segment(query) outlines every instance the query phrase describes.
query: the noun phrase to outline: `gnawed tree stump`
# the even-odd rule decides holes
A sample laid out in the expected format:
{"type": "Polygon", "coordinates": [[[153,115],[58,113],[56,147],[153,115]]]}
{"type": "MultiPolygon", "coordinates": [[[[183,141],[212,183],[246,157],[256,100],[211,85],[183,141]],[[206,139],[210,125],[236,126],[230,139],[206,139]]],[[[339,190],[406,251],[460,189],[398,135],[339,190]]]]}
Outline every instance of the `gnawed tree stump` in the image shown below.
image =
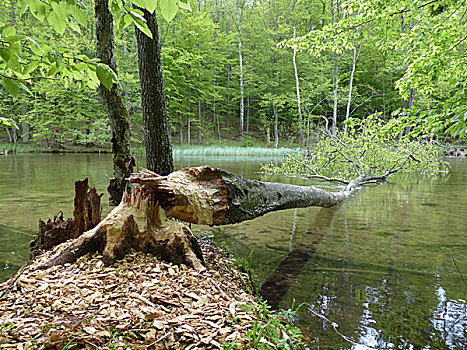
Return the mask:
{"type": "Polygon", "coordinates": [[[141,187],[134,187],[131,194],[124,194],[122,201],[107,217],[94,228],[78,237],[74,242],[59,253],[42,267],[46,268],[55,265],[71,262],[88,253],[97,251],[103,254],[103,260],[107,265],[122,258],[133,249],[139,251],[152,254],[164,260],[179,264],[184,264],[199,270],[203,268],[204,261],[198,242],[188,227],[179,222],[167,219],[163,210],[156,200],[146,195],[141,187]]]}
{"type": "Polygon", "coordinates": [[[43,267],[72,262],[84,254],[97,251],[103,254],[106,264],[121,258],[133,249],[154,255],[162,259],[178,264],[184,264],[199,270],[203,268],[203,258],[197,241],[188,227],[181,223],[167,218],[171,218],[197,224],[210,225],[219,225],[235,223],[255,218],[272,211],[300,207],[314,206],[329,207],[337,204],[346,199],[356,184],[349,184],[344,191],[330,192],[315,188],[276,183],[269,183],[245,179],[223,170],[202,166],[182,169],[163,177],[147,170],[132,175],[129,180],[133,185],[131,194],[124,194],[122,201],[107,217],[94,228],[81,235],[65,248],[61,250],[50,260],[43,267]]]}
{"type": "Polygon", "coordinates": [[[89,230],[96,226],[101,221],[101,197],[103,196],[98,194],[95,188],[89,188],[87,177],[84,181],[75,181],[75,192],[73,218],[65,220],[61,211],[55,216],[53,221],[49,219],[46,223],[40,219],[39,222],[39,235],[31,244],[31,256],[35,256],[44,250],[48,250],[70,239],[76,238],[84,232],[89,230]]]}

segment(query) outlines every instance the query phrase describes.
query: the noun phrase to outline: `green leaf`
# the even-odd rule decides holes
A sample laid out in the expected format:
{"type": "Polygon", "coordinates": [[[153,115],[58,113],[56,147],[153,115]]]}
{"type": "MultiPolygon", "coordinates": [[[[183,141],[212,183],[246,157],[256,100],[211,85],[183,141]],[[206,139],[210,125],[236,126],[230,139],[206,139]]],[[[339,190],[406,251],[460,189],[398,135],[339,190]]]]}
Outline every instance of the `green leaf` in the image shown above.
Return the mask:
{"type": "Polygon", "coordinates": [[[19,95],[20,89],[20,84],[15,80],[7,78],[6,77],[3,81],[3,85],[6,90],[11,94],[16,97],[19,95]]]}
{"type": "Polygon", "coordinates": [[[22,67],[20,62],[18,56],[15,55],[11,55],[10,59],[7,62],[8,67],[12,69],[13,71],[22,72],[22,67]]]}
{"type": "Polygon", "coordinates": [[[23,74],[27,75],[28,74],[35,70],[39,65],[40,63],[40,61],[36,60],[38,61],[33,61],[24,69],[23,74]]]}
{"type": "Polygon", "coordinates": [[[16,34],[14,27],[10,26],[6,26],[2,31],[2,37],[6,37],[13,36],[16,34]]]}
{"type": "Polygon", "coordinates": [[[65,8],[66,4],[62,5],[60,5],[64,3],[60,3],[52,2],[52,7],[53,11],[51,12],[47,18],[48,22],[53,28],[57,33],[62,34],[64,33],[66,25],[66,20],[67,12],[65,8]]]}
{"type": "Polygon", "coordinates": [[[98,78],[102,85],[104,85],[109,91],[112,87],[112,79],[113,75],[109,68],[101,64],[98,64],[96,69],[96,73],[98,78]]]}
{"type": "Polygon", "coordinates": [[[178,4],[178,0],[159,0],[159,5],[161,12],[162,15],[167,22],[170,22],[175,16],[177,12],[179,7],[178,4]]]}
{"type": "Polygon", "coordinates": [[[36,8],[37,11],[35,12],[33,12],[33,14],[36,18],[42,22],[46,16],[48,8],[46,5],[41,3],[36,8]]]}
{"type": "Polygon", "coordinates": [[[16,129],[20,129],[19,128],[15,122],[11,119],[5,118],[7,117],[1,117],[0,115],[0,124],[4,124],[5,125],[10,126],[16,129]]]}
{"type": "Polygon", "coordinates": [[[14,36],[9,36],[4,38],[4,40],[11,43],[22,40],[27,37],[24,35],[12,35],[14,36]]]}
{"type": "Polygon", "coordinates": [[[81,30],[78,24],[73,21],[75,20],[71,19],[68,22],[68,23],[71,29],[78,33],[79,34],[81,34],[81,30]]]}
{"type": "Polygon", "coordinates": [[[11,55],[10,50],[6,48],[0,48],[0,56],[3,60],[7,62],[10,59],[11,55]]]}
{"type": "Polygon", "coordinates": [[[51,76],[55,75],[58,71],[59,69],[56,64],[53,64],[47,73],[48,78],[50,76],[51,76]]]}
{"type": "Polygon", "coordinates": [[[86,26],[87,24],[87,18],[84,12],[75,4],[68,4],[68,11],[76,21],[78,23],[83,26],[86,26]]]}
{"type": "Polygon", "coordinates": [[[115,18],[119,18],[122,11],[123,4],[121,0],[110,0],[109,3],[109,10],[115,18]]]}
{"type": "Polygon", "coordinates": [[[30,90],[24,83],[20,83],[20,85],[29,95],[33,96],[33,94],[30,90]]]}
{"type": "Polygon", "coordinates": [[[192,11],[191,6],[188,0],[186,3],[185,3],[181,1],[180,0],[178,4],[179,8],[192,12],[190,11],[192,11]]]}
{"type": "Polygon", "coordinates": [[[140,30],[146,35],[152,39],[153,38],[152,34],[147,25],[146,21],[139,16],[133,14],[136,12],[132,11],[130,13],[131,18],[133,21],[136,27],[140,30]]]}
{"type": "Polygon", "coordinates": [[[41,56],[42,56],[45,54],[45,50],[43,50],[41,46],[33,39],[29,37],[26,37],[27,41],[29,41],[29,46],[31,50],[35,54],[41,56]]]}
{"type": "Polygon", "coordinates": [[[157,0],[133,0],[133,3],[137,6],[141,8],[143,8],[147,10],[151,13],[153,13],[156,8],[157,2],[157,0]]]}

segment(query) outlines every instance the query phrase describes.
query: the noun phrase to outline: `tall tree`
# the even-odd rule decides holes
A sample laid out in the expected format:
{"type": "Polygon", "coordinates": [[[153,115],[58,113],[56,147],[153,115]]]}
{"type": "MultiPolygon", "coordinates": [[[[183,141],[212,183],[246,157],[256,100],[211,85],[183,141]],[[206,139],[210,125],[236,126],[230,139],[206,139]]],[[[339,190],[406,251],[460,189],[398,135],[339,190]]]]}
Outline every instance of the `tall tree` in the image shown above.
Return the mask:
{"type": "MultiPolygon", "coordinates": [[[[242,2],[239,9],[237,9],[237,18],[238,40],[239,64],[239,72],[240,94],[240,137],[243,138],[244,130],[244,92],[243,69],[243,61],[242,46],[241,27],[241,23],[243,12],[243,2],[242,2]]],[[[237,0],[237,2],[237,8],[239,5],[237,0]]]]}
{"type": "MultiPolygon", "coordinates": [[[[110,196],[109,200],[111,204],[119,204],[128,181],[127,180],[133,171],[135,161],[131,153],[130,134],[129,114],[124,104],[116,83],[113,83],[110,90],[102,84],[99,85],[99,90],[102,101],[110,122],[112,135],[111,141],[112,145],[114,176],[108,187],[108,191],[110,196]]],[[[109,67],[116,73],[117,71],[114,55],[113,17],[108,8],[108,0],[95,0],[95,7],[96,26],[97,44],[97,54],[101,61],[109,67]]],[[[105,68],[97,66],[98,73],[105,68]]]]}
{"type": "Polygon", "coordinates": [[[147,168],[161,175],[167,175],[173,171],[173,162],[171,141],[169,137],[167,116],[163,83],[159,37],[157,21],[155,11],[152,13],[145,9],[141,9],[148,27],[152,35],[152,39],[135,26],[138,50],[139,74],[140,78],[143,116],[144,130],[144,141],[146,149],[146,158],[147,168]]]}

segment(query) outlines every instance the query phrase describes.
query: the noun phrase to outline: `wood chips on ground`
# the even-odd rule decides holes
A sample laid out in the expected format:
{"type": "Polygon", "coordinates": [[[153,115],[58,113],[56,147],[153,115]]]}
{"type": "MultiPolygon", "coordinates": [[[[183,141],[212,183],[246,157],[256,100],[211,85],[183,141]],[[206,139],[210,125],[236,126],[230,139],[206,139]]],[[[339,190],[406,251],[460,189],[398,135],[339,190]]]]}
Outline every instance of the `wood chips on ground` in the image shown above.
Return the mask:
{"type": "MultiPolygon", "coordinates": [[[[11,287],[0,301],[0,349],[74,349],[79,348],[94,349],[98,348],[173,349],[219,348],[225,342],[238,342],[240,346],[255,316],[252,312],[242,311],[241,304],[255,303],[252,297],[245,292],[240,274],[227,259],[221,257],[218,250],[207,243],[202,249],[208,266],[204,271],[198,272],[190,268],[163,262],[152,256],[134,252],[112,266],[105,266],[99,254],[84,256],[74,263],[42,270],[36,267],[48,260],[53,252],[49,252],[37,258],[19,272],[20,276],[15,280],[15,276],[0,285],[0,296],[6,288],[11,287]]],[[[54,250],[62,249],[69,243],[65,243],[54,250]]]]}

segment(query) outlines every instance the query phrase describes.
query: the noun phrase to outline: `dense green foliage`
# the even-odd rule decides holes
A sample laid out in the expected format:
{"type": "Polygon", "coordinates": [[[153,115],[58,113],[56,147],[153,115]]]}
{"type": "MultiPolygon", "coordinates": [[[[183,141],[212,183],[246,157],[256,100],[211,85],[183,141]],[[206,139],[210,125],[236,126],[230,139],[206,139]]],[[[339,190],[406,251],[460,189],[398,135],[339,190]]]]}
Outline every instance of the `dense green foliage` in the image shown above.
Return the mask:
{"type": "MultiPolygon", "coordinates": [[[[313,132],[324,117],[335,120],[338,128],[350,117],[361,119],[376,113],[389,122],[394,134],[402,132],[414,137],[429,135],[463,137],[467,135],[465,36],[467,3],[456,0],[444,0],[421,2],[413,0],[303,1],[272,0],[262,1],[221,1],[203,0],[183,2],[160,0],[156,12],[171,22],[160,21],[163,68],[168,112],[173,140],[180,143],[191,143],[211,139],[237,138],[243,134],[253,135],[256,140],[266,141],[267,129],[273,139],[276,125],[278,140],[299,141],[300,119],[308,143],[313,141],[313,132]],[[298,115],[295,77],[292,56],[294,46],[299,49],[296,60],[303,116],[298,115]],[[240,114],[242,97],[244,108],[244,127],[240,130],[240,114]],[[298,39],[292,41],[294,26],[298,39]],[[180,7],[191,11],[175,11],[180,7]]],[[[115,77],[95,56],[93,2],[22,0],[3,0],[0,4],[1,49],[0,71],[3,88],[0,117],[19,125],[28,123],[37,140],[53,144],[62,142],[99,143],[107,139],[105,118],[94,90],[97,83],[110,84],[115,77]],[[49,123],[60,126],[51,131],[45,123],[46,116],[30,112],[30,106],[39,104],[53,118],[49,123]],[[66,95],[72,96],[66,106],[58,106],[66,95]],[[51,100],[37,91],[45,91],[54,96],[51,100]],[[96,130],[96,137],[90,137],[87,130],[96,130]],[[38,81],[39,75],[48,79],[38,81]],[[7,98],[6,91],[15,96],[7,98]]],[[[124,98],[132,118],[132,131],[135,139],[141,139],[141,119],[136,46],[133,23],[144,31],[145,24],[128,2],[114,0],[109,3],[115,18],[118,75],[124,98]]],[[[154,10],[157,2],[138,0],[133,3],[154,10]]],[[[24,135],[29,128],[9,132],[24,135]]]]}
{"type": "Polygon", "coordinates": [[[439,153],[435,146],[424,140],[414,140],[408,137],[401,138],[390,133],[381,120],[373,118],[369,118],[363,121],[356,119],[348,119],[347,124],[347,132],[338,132],[334,135],[326,133],[308,154],[299,153],[291,154],[278,166],[272,163],[262,165],[262,171],[266,173],[281,173],[285,174],[321,178],[322,175],[349,181],[360,176],[364,177],[379,176],[385,175],[389,171],[400,168],[409,171],[428,174],[434,174],[447,171],[448,167],[447,163],[439,159],[439,153]]]}

